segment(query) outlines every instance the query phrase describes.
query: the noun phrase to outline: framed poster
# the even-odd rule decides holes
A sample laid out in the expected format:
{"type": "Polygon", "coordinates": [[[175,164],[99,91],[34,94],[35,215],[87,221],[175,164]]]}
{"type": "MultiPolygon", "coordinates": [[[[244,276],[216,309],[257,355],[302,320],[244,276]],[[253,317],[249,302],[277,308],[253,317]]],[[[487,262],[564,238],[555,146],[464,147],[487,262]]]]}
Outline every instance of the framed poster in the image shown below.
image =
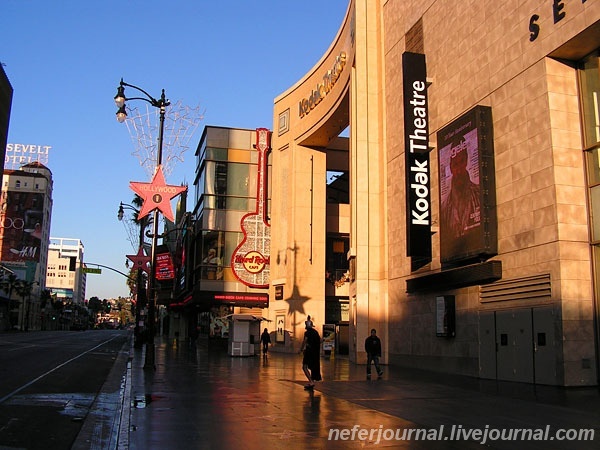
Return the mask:
{"type": "Polygon", "coordinates": [[[454,296],[438,296],[436,299],[436,337],[455,337],[455,300],[454,296]]]}
{"type": "Polygon", "coordinates": [[[443,268],[479,262],[497,254],[497,230],[492,120],[490,107],[477,106],[439,131],[437,135],[438,148],[440,211],[439,217],[440,229],[440,255],[443,268]]]}
{"type": "Polygon", "coordinates": [[[276,318],[276,334],[275,339],[276,343],[285,343],[285,315],[277,315],[276,318]]]}

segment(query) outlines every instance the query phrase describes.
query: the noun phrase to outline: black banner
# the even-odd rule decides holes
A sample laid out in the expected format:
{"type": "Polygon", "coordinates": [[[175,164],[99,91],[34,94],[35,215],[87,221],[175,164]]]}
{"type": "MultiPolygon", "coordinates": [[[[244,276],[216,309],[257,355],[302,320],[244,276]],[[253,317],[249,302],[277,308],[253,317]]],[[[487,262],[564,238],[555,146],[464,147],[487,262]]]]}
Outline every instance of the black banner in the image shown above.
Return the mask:
{"type": "Polygon", "coordinates": [[[413,261],[418,260],[422,266],[431,261],[431,212],[430,189],[429,134],[426,71],[425,55],[415,53],[405,52],[402,57],[404,103],[404,116],[406,203],[407,235],[407,255],[413,257],[413,261]]]}

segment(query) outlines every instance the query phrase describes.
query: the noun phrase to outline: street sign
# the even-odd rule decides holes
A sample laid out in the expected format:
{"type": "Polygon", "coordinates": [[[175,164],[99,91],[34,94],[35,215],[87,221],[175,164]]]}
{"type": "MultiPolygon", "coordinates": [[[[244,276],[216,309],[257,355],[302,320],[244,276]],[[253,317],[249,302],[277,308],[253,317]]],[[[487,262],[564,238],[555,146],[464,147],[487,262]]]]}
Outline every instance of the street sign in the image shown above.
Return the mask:
{"type": "Polygon", "coordinates": [[[83,273],[90,274],[101,274],[101,269],[99,268],[94,268],[87,267],[83,268],[83,273]]]}

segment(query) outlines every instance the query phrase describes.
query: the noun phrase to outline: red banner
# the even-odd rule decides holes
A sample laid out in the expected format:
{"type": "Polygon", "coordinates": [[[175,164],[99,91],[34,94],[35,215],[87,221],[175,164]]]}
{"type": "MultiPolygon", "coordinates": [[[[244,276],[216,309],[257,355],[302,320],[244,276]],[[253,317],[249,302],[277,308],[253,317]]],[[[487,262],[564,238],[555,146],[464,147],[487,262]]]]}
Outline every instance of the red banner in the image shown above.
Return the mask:
{"type": "Polygon", "coordinates": [[[174,279],[175,275],[174,271],[174,267],[172,259],[169,253],[163,253],[156,256],[156,272],[155,276],[157,280],[161,281],[174,279]]]}

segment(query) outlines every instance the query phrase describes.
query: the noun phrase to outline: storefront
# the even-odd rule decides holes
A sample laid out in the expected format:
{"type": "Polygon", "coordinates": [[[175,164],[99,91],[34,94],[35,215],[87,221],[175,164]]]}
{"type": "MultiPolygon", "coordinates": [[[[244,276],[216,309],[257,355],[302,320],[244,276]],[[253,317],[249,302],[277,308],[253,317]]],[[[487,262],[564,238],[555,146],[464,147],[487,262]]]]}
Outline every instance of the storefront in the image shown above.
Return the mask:
{"type": "MultiPolygon", "coordinates": [[[[268,142],[261,146],[261,152],[257,147],[257,130],[207,126],[204,130],[196,152],[197,161],[195,187],[193,236],[185,253],[185,287],[182,291],[182,301],[175,305],[181,311],[187,335],[192,331],[208,341],[211,347],[225,352],[229,335],[229,323],[227,317],[233,314],[249,314],[260,317],[269,304],[268,285],[270,261],[269,255],[270,229],[265,213],[268,209],[270,185],[267,179],[269,160],[269,149],[268,142]]],[[[268,130],[262,129],[266,135],[268,130]]]]}

